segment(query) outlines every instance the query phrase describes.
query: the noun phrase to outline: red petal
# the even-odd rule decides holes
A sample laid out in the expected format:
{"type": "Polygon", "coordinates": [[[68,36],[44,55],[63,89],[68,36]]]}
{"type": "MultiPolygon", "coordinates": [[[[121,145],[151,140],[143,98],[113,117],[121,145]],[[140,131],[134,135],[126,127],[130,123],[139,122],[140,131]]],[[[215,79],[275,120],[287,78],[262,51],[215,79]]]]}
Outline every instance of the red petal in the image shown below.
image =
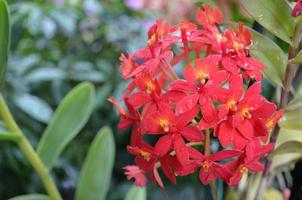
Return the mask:
{"type": "Polygon", "coordinates": [[[203,117],[204,120],[208,122],[212,122],[213,120],[217,119],[217,112],[215,107],[210,97],[206,96],[200,96],[200,97],[199,101],[203,117]]]}
{"type": "Polygon", "coordinates": [[[208,159],[212,160],[213,161],[221,161],[226,159],[230,159],[231,158],[236,157],[242,154],[242,151],[234,150],[223,150],[221,151],[220,151],[209,156],[208,155],[208,159]]]}
{"type": "Polygon", "coordinates": [[[182,136],[186,138],[188,141],[193,142],[199,142],[203,139],[203,135],[201,131],[195,126],[186,126],[181,132],[182,136]]]}
{"type": "Polygon", "coordinates": [[[189,123],[196,117],[199,112],[199,110],[197,106],[194,107],[190,110],[177,116],[177,123],[176,127],[179,129],[181,129],[189,123]]]}
{"type": "Polygon", "coordinates": [[[206,157],[207,156],[205,156],[199,151],[192,147],[188,146],[188,150],[189,152],[190,158],[201,160],[203,161],[206,157]]]}
{"type": "Polygon", "coordinates": [[[245,95],[246,97],[256,95],[260,95],[261,93],[261,83],[259,80],[257,83],[256,81],[253,85],[249,87],[245,95]]]}
{"type": "Polygon", "coordinates": [[[172,140],[172,135],[170,134],[166,134],[168,135],[165,135],[161,137],[160,138],[157,142],[155,146],[155,151],[161,156],[163,156],[168,153],[171,148],[172,140]]]}
{"type": "Polygon", "coordinates": [[[264,168],[263,164],[259,163],[261,162],[256,161],[254,162],[252,162],[247,165],[247,168],[252,172],[259,172],[264,170],[264,168]]]}
{"type": "Polygon", "coordinates": [[[129,102],[133,107],[138,108],[151,101],[151,99],[149,95],[143,92],[138,92],[136,93],[129,98],[129,102]]]}
{"type": "Polygon", "coordinates": [[[161,163],[161,166],[164,173],[167,178],[174,184],[176,184],[176,178],[174,174],[174,172],[172,168],[167,162],[163,161],[159,162],[161,163]]]}
{"type": "Polygon", "coordinates": [[[180,80],[177,80],[171,83],[169,87],[169,91],[175,91],[186,92],[190,92],[197,93],[198,91],[195,85],[185,80],[178,79],[180,80]]]}
{"type": "Polygon", "coordinates": [[[235,130],[226,123],[228,122],[224,122],[219,126],[218,133],[218,137],[220,142],[223,147],[230,145],[232,145],[233,141],[234,135],[235,130]]]}
{"type": "Polygon", "coordinates": [[[194,106],[196,106],[199,96],[196,94],[192,95],[190,95],[185,97],[178,102],[177,102],[176,106],[176,110],[175,111],[177,115],[180,114],[184,113],[191,110],[194,106]]]}
{"type": "Polygon", "coordinates": [[[250,120],[246,120],[248,119],[241,121],[242,122],[238,124],[237,128],[242,135],[248,139],[251,139],[255,137],[253,125],[251,124],[250,120]]]}
{"type": "Polygon", "coordinates": [[[183,165],[185,165],[189,160],[189,154],[188,149],[184,141],[180,135],[176,134],[174,134],[174,138],[173,143],[174,149],[176,153],[176,156],[179,162],[183,165]]]}

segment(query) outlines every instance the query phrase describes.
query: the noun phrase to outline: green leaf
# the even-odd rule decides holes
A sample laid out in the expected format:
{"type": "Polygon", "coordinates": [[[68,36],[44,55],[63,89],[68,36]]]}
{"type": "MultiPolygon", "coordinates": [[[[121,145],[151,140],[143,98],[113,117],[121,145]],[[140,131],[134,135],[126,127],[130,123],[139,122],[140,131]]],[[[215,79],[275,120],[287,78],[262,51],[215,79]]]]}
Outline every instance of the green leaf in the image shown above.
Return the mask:
{"type": "MultiPolygon", "coordinates": [[[[302,131],[298,130],[293,130],[281,128],[276,144],[276,149],[280,148],[281,145],[290,141],[296,141],[302,143],[302,131]]],[[[302,154],[300,153],[288,152],[290,153],[279,154],[275,154],[273,157],[273,161],[272,168],[275,168],[286,165],[289,165],[289,163],[292,163],[299,160],[302,156],[302,154]]]]}
{"type": "Polygon", "coordinates": [[[296,58],[295,56],[294,58],[290,60],[290,63],[297,64],[301,64],[302,62],[302,50],[300,51],[299,51],[297,55],[296,54],[296,58]]]}
{"type": "Polygon", "coordinates": [[[144,187],[140,187],[132,186],[128,193],[127,194],[125,198],[125,200],[146,200],[147,198],[146,192],[146,188],[144,187]]]}
{"type": "Polygon", "coordinates": [[[17,140],[21,139],[21,135],[16,133],[6,132],[0,132],[0,140],[4,140],[15,141],[19,141],[17,140]]]}
{"type": "Polygon", "coordinates": [[[286,55],[278,45],[271,40],[265,36],[253,30],[252,29],[253,37],[254,41],[250,48],[250,51],[251,55],[261,61],[266,67],[264,71],[264,75],[270,80],[275,83],[281,86],[282,86],[282,82],[285,72],[287,61],[287,57],[286,55]]]}
{"type": "Polygon", "coordinates": [[[100,130],[92,143],[85,161],[83,168],[81,172],[79,181],[76,193],[76,199],[79,200],[85,199],[94,200],[102,200],[106,199],[106,195],[109,188],[110,182],[115,156],[115,145],[113,135],[110,129],[105,127],[100,130]]]}
{"type": "Polygon", "coordinates": [[[279,146],[279,147],[274,150],[273,154],[275,155],[287,153],[300,153],[302,156],[302,142],[296,141],[288,141],[284,143],[279,146]]]}
{"type": "Polygon", "coordinates": [[[273,157],[272,168],[272,170],[282,166],[287,166],[290,164],[288,163],[293,163],[299,161],[302,157],[302,155],[299,153],[287,153],[285,154],[277,155],[273,157]]]}
{"type": "Polygon", "coordinates": [[[8,8],[7,4],[5,0],[0,0],[0,86],[3,80],[6,69],[6,66],[8,55],[10,43],[10,20],[8,8]]]}
{"type": "Polygon", "coordinates": [[[294,32],[294,21],[291,15],[291,9],[287,2],[283,0],[240,0],[241,4],[256,21],[268,30],[281,39],[290,44],[291,42],[291,38],[294,32]]]}
{"type": "MultiPolygon", "coordinates": [[[[275,83],[281,86],[283,85],[282,82],[285,72],[285,70],[287,62],[287,57],[286,55],[279,46],[270,39],[269,38],[254,30],[248,27],[244,27],[251,31],[253,35],[253,42],[249,49],[252,56],[261,61],[266,67],[264,71],[264,75],[270,80],[275,83]]],[[[232,28],[237,28],[238,25],[235,23],[225,23],[226,26],[232,28]]]]}
{"type": "Polygon", "coordinates": [[[95,96],[94,86],[89,83],[82,83],[69,92],[67,96],[64,98],[55,112],[38,145],[37,150],[38,154],[43,162],[48,168],[52,167],[54,162],[60,154],[64,148],[79,132],[88,120],[92,112],[94,106],[95,96]]]}
{"type": "Polygon", "coordinates": [[[277,148],[284,143],[290,141],[297,141],[302,143],[302,131],[300,130],[294,130],[281,128],[281,130],[280,130],[276,144],[276,148],[277,148]]]}
{"type": "Polygon", "coordinates": [[[29,194],[27,195],[23,195],[14,197],[8,200],[50,200],[50,198],[48,196],[40,194],[29,194]]]}
{"type": "Polygon", "coordinates": [[[302,117],[302,96],[300,95],[298,95],[290,102],[283,117],[282,118],[279,123],[280,127],[287,129],[302,130],[301,115],[302,117]]]}

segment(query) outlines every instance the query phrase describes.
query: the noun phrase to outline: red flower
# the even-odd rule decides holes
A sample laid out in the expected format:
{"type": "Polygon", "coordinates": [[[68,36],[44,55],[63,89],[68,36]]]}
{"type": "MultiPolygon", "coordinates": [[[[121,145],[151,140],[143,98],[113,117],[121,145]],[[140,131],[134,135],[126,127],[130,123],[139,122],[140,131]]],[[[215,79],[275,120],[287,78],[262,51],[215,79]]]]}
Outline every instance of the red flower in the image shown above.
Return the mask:
{"type": "Polygon", "coordinates": [[[230,177],[229,184],[232,185],[236,185],[240,181],[243,174],[249,172],[258,172],[263,171],[264,167],[259,161],[260,158],[271,151],[274,147],[273,143],[268,145],[262,146],[259,142],[259,140],[254,140],[250,142],[249,142],[247,146],[245,148],[243,156],[239,159],[228,164],[228,166],[234,170],[235,172],[231,178],[230,177]]]}
{"type": "Polygon", "coordinates": [[[211,11],[211,8],[209,4],[205,4],[203,5],[204,11],[198,9],[198,13],[197,18],[198,23],[206,27],[207,26],[211,26],[213,25],[222,23],[222,14],[220,10],[216,8],[213,8],[211,11]]]}
{"type": "Polygon", "coordinates": [[[194,148],[190,148],[190,157],[194,159],[194,163],[196,164],[197,168],[200,168],[199,177],[200,181],[205,185],[219,177],[225,181],[229,181],[228,180],[231,176],[232,175],[230,170],[222,164],[221,165],[218,161],[226,160],[232,158],[236,157],[242,154],[242,152],[241,151],[233,150],[223,150],[208,156],[205,156],[194,148]]]}
{"type": "Polygon", "coordinates": [[[148,72],[143,72],[143,73],[139,75],[134,79],[134,84],[138,87],[139,91],[135,93],[130,97],[129,98],[129,103],[135,107],[136,108],[138,108],[146,104],[151,102],[155,103],[159,103],[159,97],[161,93],[161,88],[159,83],[156,79],[154,80],[153,81],[152,75],[148,72]]]}
{"type": "Polygon", "coordinates": [[[124,79],[127,79],[132,76],[131,74],[138,66],[138,65],[129,53],[127,56],[125,54],[121,54],[120,58],[119,58],[122,63],[121,68],[120,66],[120,71],[124,79]]]}
{"type": "Polygon", "coordinates": [[[126,112],[119,104],[114,98],[115,97],[110,97],[109,99],[108,97],[108,101],[114,105],[118,109],[120,116],[120,121],[118,127],[118,128],[123,130],[128,128],[136,122],[140,120],[140,118],[137,112],[133,107],[134,106],[130,105],[127,98],[125,99],[125,103],[127,107],[129,112],[126,112]]]}
{"type": "Polygon", "coordinates": [[[157,142],[155,146],[156,151],[161,155],[164,155],[172,149],[175,150],[177,158],[181,164],[185,164],[189,159],[189,155],[187,147],[183,138],[189,141],[194,142],[200,142],[203,136],[200,130],[195,126],[188,125],[192,120],[196,116],[198,112],[198,108],[194,107],[192,110],[177,116],[175,116],[174,112],[169,107],[163,106],[160,110],[151,112],[143,121],[142,127],[145,134],[164,134],[157,142]]]}
{"type": "MultiPolygon", "coordinates": [[[[261,171],[263,167],[259,160],[273,148],[273,144],[261,145],[268,142],[269,133],[285,112],[281,110],[277,111],[276,105],[266,100],[261,94],[262,70],[266,68],[262,63],[249,54],[249,48],[252,43],[252,33],[240,23],[236,30],[222,30],[216,25],[222,22],[221,12],[217,8],[211,9],[208,3],[203,5],[204,10],[198,10],[197,20],[198,24],[189,21],[181,22],[173,27],[159,19],[148,31],[148,40],[145,47],[137,51],[132,55],[122,54],[120,58],[122,62],[120,71],[124,79],[130,79],[130,82],[121,98],[127,107],[127,112],[111,97],[109,101],[116,106],[120,114],[119,128],[125,129],[132,126],[131,138],[128,152],[135,156],[135,166],[129,166],[125,167],[128,178],[136,178],[135,185],[146,185],[146,174],[150,175],[152,182],[164,188],[159,172],[160,168],[163,173],[172,183],[176,183],[176,175],[183,176],[191,174],[198,168],[200,181],[205,184],[219,178],[232,185],[238,184],[243,174],[248,171],[255,172],[261,171]],[[211,152],[212,132],[218,139],[221,151],[211,152]],[[192,146],[203,144],[206,156],[192,146]],[[153,139],[147,141],[143,136],[147,134],[153,139]],[[203,142],[203,130],[207,131],[206,137],[203,142]],[[183,79],[178,78],[177,73],[183,75],[183,79]]],[[[300,11],[297,3],[295,15],[300,11]]]]}
{"type": "Polygon", "coordinates": [[[129,153],[136,155],[135,162],[144,172],[148,172],[151,173],[152,177],[153,177],[154,183],[158,184],[161,187],[163,187],[163,183],[158,173],[158,164],[160,164],[165,175],[171,182],[175,184],[176,182],[176,178],[175,178],[173,166],[178,165],[173,159],[175,159],[174,158],[168,155],[161,156],[157,153],[153,147],[141,141],[140,142],[136,144],[139,146],[128,146],[127,148],[129,153]],[[169,165],[169,163],[173,163],[173,165],[169,165]]]}

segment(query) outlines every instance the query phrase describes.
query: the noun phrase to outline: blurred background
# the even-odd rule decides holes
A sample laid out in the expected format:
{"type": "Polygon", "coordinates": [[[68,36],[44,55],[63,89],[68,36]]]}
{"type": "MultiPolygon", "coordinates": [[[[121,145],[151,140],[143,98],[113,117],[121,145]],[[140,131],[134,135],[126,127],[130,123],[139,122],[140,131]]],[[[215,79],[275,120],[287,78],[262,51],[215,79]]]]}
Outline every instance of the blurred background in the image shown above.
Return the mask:
{"type": "MultiPolygon", "coordinates": [[[[173,23],[188,19],[193,20],[198,6],[205,2],[214,3],[224,12],[224,20],[242,21],[246,24],[252,24],[249,18],[235,1],[229,0],[206,1],[186,0],[77,0],[8,0],[11,9],[12,31],[12,37],[11,52],[4,90],[3,92],[16,119],[33,145],[35,146],[51,116],[60,101],[72,87],[83,81],[93,82],[97,90],[97,98],[94,112],[88,123],[81,132],[64,151],[59,161],[55,164],[53,176],[65,199],[73,199],[74,192],[82,165],[89,146],[100,127],[107,125],[114,130],[117,147],[117,155],[108,200],[122,200],[132,183],[123,174],[123,166],[133,163],[133,157],[127,154],[126,146],[129,141],[129,133],[117,130],[118,115],[113,107],[106,100],[111,94],[118,99],[127,84],[118,73],[119,63],[118,57],[123,52],[133,52],[138,49],[144,47],[146,40],[146,31],[157,18],[163,18],[173,23]]],[[[14,196],[27,193],[43,193],[43,188],[38,177],[22,154],[14,144],[1,141],[0,148],[0,199],[7,199],[14,196]]],[[[210,198],[209,187],[200,185],[197,176],[192,176],[178,179],[178,185],[172,186],[166,180],[167,186],[165,190],[161,190],[156,186],[148,185],[148,199],[185,199],[190,200],[210,198]]],[[[265,82],[265,95],[270,99],[274,92],[269,82],[265,82]]],[[[219,190],[219,195],[223,196],[223,183],[219,182],[217,186],[219,190]]]]}

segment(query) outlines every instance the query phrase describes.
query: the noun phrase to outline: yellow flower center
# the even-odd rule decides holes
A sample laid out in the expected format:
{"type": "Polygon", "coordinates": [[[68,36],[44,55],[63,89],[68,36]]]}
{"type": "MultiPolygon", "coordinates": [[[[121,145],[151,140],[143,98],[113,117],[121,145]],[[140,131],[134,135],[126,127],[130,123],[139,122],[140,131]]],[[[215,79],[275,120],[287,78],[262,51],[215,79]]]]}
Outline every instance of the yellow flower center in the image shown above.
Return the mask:
{"type": "Polygon", "coordinates": [[[148,80],[146,83],[147,91],[148,94],[152,93],[155,89],[155,86],[152,80],[148,80]]]}
{"type": "Polygon", "coordinates": [[[229,100],[226,105],[227,105],[228,108],[233,111],[237,111],[236,101],[232,99],[233,100],[229,100]]]}
{"type": "Polygon", "coordinates": [[[246,167],[242,167],[240,170],[240,171],[243,175],[243,173],[248,173],[248,169],[246,167]]]}
{"type": "Polygon", "coordinates": [[[150,161],[150,155],[152,155],[148,152],[142,150],[141,149],[140,154],[144,159],[148,161],[149,159],[150,161]]]}
{"type": "Polygon", "coordinates": [[[196,78],[199,79],[200,79],[200,83],[203,84],[205,83],[205,79],[207,78],[207,74],[203,71],[202,70],[198,70],[196,74],[196,78]]]}
{"type": "Polygon", "coordinates": [[[153,34],[149,40],[147,41],[148,45],[149,45],[153,44],[156,40],[156,34],[153,34]]]}
{"type": "Polygon", "coordinates": [[[216,38],[217,42],[220,42],[225,39],[224,38],[221,34],[216,34],[216,38]]]}
{"type": "Polygon", "coordinates": [[[244,48],[244,45],[240,43],[236,42],[235,43],[234,41],[233,46],[236,51],[238,51],[244,48]]]}
{"type": "Polygon", "coordinates": [[[250,113],[248,108],[245,108],[241,111],[241,115],[242,119],[247,118],[245,119],[250,119],[252,116],[250,113]]]}
{"type": "Polygon", "coordinates": [[[201,167],[206,171],[208,171],[208,170],[210,167],[210,162],[209,164],[206,160],[206,162],[202,163],[201,167]]]}
{"type": "Polygon", "coordinates": [[[160,119],[159,122],[160,126],[163,128],[164,132],[168,132],[169,130],[169,121],[166,119],[160,119]]]}

